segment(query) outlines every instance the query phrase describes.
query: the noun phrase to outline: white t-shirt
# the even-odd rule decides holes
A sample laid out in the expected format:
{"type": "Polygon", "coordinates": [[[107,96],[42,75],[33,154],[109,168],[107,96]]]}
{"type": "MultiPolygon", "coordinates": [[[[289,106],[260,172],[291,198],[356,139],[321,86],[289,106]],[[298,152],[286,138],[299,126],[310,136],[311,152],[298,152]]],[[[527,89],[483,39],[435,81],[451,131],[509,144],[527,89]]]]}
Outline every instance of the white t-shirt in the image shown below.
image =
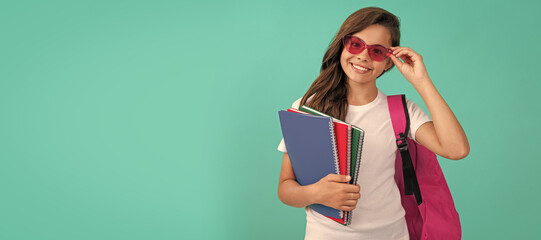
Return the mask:
{"type": "MultiPolygon", "coordinates": [[[[394,178],[395,170],[395,161],[397,148],[387,103],[387,96],[378,89],[378,96],[371,102],[361,106],[349,105],[346,117],[347,122],[359,127],[365,131],[358,182],[361,196],[353,212],[351,224],[347,227],[337,223],[314,211],[310,207],[306,207],[307,220],[305,238],[309,240],[320,239],[365,239],[400,240],[409,239],[407,227],[404,216],[405,212],[401,204],[400,194],[394,178]]],[[[431,121],[430,117],[416,104],[410,100],[406,100],[410,119],[410,130],[409,137],[415,140],[415,134],[418,128],[426,122],[431,121]]],[[[287,152],[283,138],[277,150],[287,152]]],[[[293,103],[292,108],[298,108],[301,100],[299,99],[293,103]]]]}

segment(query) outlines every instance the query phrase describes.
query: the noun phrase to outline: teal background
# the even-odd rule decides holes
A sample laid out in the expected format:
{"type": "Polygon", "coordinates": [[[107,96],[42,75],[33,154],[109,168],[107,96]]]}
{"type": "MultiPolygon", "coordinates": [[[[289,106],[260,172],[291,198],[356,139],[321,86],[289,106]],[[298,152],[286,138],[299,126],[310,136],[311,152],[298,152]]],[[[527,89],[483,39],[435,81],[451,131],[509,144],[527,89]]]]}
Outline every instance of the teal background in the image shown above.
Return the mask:
{"type": "MultiPolygon", "coordinates": [[[[462,161],[440,159],[462,220],[463,239],[522,239],[538,235],[540,189],[538,175],[541,164],[538,157],[541,80],[538,74],[539,43],[541,39],[538,14],[541,5],[540,1],[283,1],[0,1],[0,239],[303,239],[305,223],[305,211],[282,204],[276,194],[282,154],[276,150],[281,137],[277,111],[288,107],[305,92],[318,74],[324,52],[343,21],[358,8],[379,5],[400,17],[402,25],[402,46],[410,47],[422,55],[430,76],[467,131],[472,153],[462,161]]],[[[389,94],[403,93],[424,107],[419,96],[395,67],[391,72],[379,79],[379,88],[389,94]]]]}

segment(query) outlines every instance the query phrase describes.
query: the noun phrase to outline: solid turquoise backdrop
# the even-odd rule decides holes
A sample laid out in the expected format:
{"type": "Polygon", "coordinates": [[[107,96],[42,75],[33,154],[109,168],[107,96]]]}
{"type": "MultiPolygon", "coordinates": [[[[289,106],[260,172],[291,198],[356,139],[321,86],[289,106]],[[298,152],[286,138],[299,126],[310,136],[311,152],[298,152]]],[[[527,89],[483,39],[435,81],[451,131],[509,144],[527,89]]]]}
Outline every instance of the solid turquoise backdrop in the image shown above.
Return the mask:
{"type": "MultiPolygon", "coordinates": [[[[466,130],[471,146],[471,154],[462,161],[440,160],[461,217],[464,239],[525,239],[536,236],[541,212],[537,202],[540,197],[538,173],[541,166],[538,155],[541,81],[537,66],[541,37],[537,15],[541,7],[540,1],[287,1],[283,0],[259,1],[1,1],[0,9],[0,239],[303,239],[305,223],[305,211],[282,204],[276,194],[282,154],[276,150],[281,137],[277,112],[290,106],[293,101],[303,95],[317,75],[325,49],[347,16],[363,6],[380,6],[399,16],[402,24],[402,46],[410,47],[422,55],[430,76],[466,130]]],[[[379,88],[389,94],[404,93],[425,108],[419,96],[396,68],[378,80],[379,88]]]]}

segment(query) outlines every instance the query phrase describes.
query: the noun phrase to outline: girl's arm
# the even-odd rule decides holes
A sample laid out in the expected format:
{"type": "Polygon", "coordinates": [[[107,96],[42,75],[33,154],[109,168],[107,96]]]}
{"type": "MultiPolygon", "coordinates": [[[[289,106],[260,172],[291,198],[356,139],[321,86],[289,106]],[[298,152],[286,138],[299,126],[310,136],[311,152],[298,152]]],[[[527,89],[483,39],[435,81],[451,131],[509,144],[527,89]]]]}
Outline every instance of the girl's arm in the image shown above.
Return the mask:
{"type": "Polygon", "coordinates": [[[421,96],[429,111],[433,121],[424,124],[418,128],[415,136],[418,142],[440,156],[450,159],[457,160],[466,157],[469,153],[470,149],[468,141],[464,131],[452,111],[437,90],[432,81],[429,77],[421,56],[410,48],[404,47],[391,47],[394,53],[390,57],[399,70],[413,86],[421,96]],[[400,61],[398,57],[405,61],[400,61]]]}
{"type": "Polygon", "coordinates": [[[283,157],[282,166],[278,189],[278,196],[281,201],[286,204],[295,207],[305,207],[312,204],[319,203],[343,211],[350,211],[356,208],[357,201],[360,197],[360,189],[359,185],[346,184],[350,180],[350,176],[331,174],[328,175],[316,183],[304,186],[300,185],[296,180],[287,151],[283,157]]]}

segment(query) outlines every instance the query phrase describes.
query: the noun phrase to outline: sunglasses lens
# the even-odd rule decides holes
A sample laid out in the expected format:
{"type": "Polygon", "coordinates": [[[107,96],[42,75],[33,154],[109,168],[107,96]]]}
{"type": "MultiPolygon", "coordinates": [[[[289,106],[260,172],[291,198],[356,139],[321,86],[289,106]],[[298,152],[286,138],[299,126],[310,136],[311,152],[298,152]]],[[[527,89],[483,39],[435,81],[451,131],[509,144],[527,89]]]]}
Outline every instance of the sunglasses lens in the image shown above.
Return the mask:
{"type": "Polygon", "coordinates": [[[382,61],[387,58],[390,54],[388,51],[388,49],[380,45],[367,45],[360,39],[356,37],[350,36],[352,35],[348,35],[343,38],[343,40],[344,48],[349,52],[352,54],[357,54],[361,53],[364,49],[368,48],[368,53],[371,59],[375,61],[382,61]]]}
{"type": "Polygon", "coordinates": [[[372,46],[374,47],[370,47],[369,52],[370,57],[374,60],[377,61],[381,61],[388,57],[388,50],[385,48],[381,46],[372,46]]]}
{"type": "Polygon", "coordinates": [[[347,51],[353,54],[357,54],[362,52],[364,49],[364,44],[360,39],[349,36],[346,36],[344,39],[344,45],[347,51]]]}

